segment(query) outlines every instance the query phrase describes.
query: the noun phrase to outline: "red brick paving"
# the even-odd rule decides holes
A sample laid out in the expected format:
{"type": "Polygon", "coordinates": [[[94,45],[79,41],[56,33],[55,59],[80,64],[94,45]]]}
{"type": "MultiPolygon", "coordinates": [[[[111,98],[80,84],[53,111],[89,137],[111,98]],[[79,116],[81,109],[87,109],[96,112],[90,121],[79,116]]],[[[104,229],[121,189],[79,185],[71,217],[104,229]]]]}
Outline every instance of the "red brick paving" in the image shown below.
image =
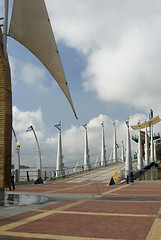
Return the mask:
{"type": "Polygon", "coordinates": [[[92,216],[88,215],[68,214],[56,214],[49,216],[21,226],[11,230],[17,232],[39,233],[44,234],[60,235],[71,236],[78,236],[87,237],[120,239],[141,240],[145,239],[152,225],[155,218],[149,217],[146,218],[142,217],[129,217],[107,216],[92,216]]]}
{"type": "MultiPolygon", "coordinates": [[[[161,206],[161,201],[142,201],[142,198],[156,198],[161,199],[161,183],[154,182],[152,183],[137,183],[126,185],[121,185],[107,186],[107,184],[101,183],[93,183],[85,185],[85,183],[56,183],[47,185],[33,186],[17,189],[18,192],[50,192],[55,191],[55,193],[71,193],[75,194],[77,193],[97,195],[98,193],[97,188],[98,188],[103,197],[115,197],[116,201],[110,200],[99,199],[93,200],[88,200],[75,206],[67,208],[61,213],[56,213],[43,218],[9,230],[17,233],[19,232],[49,234],[67,236],[71,236],[99,238],[138,240],[145,240],[149,232],[161,206]],[[100,215],[97,213],[120,214],[131,214],[131,216],[114,216],[100,215]],[[141,201],[122,201],[120,197],[134,197],[141,201]],[[85,212],[88,214],[77,214],[81,212],[85,212]],[[95,215],[88,215],[92,212],[97,214],[95,215]],[[116,190],[114,192],[108,193],[107,192],[112,190],[116,190]],[[135,216],[135,214],[139,214],[144,216],[135,216]],[[122,186],[126,187],[119,189],[122,186]],[[149,215],[145,217],[144,215],[149,215]]],[[[2,225],[17,221],[40,213],[41,212],[31,211],[30,212],[14,216],[14,217],[5,219],[0,221],[0,225],[2,225]]],[[[70,203],[79,201],[77,199],[72,201],[65,201],[40,208],[43,210],[52,210],[70,203]]]]}
{"type": "Polygon", "coordinates": [[[161,208],[161,203],[159,202],[127,202],[115,201],[107,201],[101,200],[97,201],[88,201],[77,206],[72,207],[64,211],[88,212],[101,213],[110,213],[135,214],[156,215],[159,210],[160,206],[161,208]]]}
{"type": "Polygon", "coordinates": [[[38,211],[37,213],[34,211],[30,211],[28,212],[27,212],[20,214],[15,215],[11,217],[0,220],[0,226],[1,226],[12,223],[13,222],[14,222],[25,219],[28,217],[34,216],[40,213],[38,211]]]}
{"type": "Polygon", "coordinates": [[[91,194],[96,195],[100,193],[102,193],[109,190],[117,188],[119,185],[108,186],[108,184],[106,183],[69,183],[63,182],[65,183],[57,183],[51,184],[45,185],[47,184],[41,185],[35,185],[27,187],[22,188],[20,187],[15,190],[16,193],[16,191],[21,192],[26,192],[45,193],[49,192],[58,193],[63,193],[82,194],[91,194]]]}

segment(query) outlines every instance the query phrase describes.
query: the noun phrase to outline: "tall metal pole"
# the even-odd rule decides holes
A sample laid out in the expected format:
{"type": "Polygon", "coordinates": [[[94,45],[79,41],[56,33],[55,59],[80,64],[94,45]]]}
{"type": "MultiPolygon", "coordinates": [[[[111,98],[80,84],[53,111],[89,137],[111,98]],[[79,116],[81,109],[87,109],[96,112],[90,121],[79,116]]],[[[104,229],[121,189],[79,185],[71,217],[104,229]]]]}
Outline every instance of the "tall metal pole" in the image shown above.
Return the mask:
{"type": "Polygon", "coordinates": [[[102,142],[101,157],[101,166],[106,166],[106,156],[105,143],[104,128],[104,123],[101,124],[102,128],[102,142]]]}
{"type": "Polygon", "coordinates": [[[114,127],[114,137],[113,150],[113,161],[114,163],[117,162],[117,148],[116,135],[116,129],[115,122],[113,123],[114,127]]]}
{"type": "Polygon", "coordinates": [[[142,146],[141,132],[140,127],[140,121],[138,124],[139,127],[138,132],[138,163],[137,167],[139,171],[142,171],[143,169],[143,161],[142,146]]]}
{"type": "Polygon", "coordinates": [[[88,142],[87,129],[87,123],[82,126],[85,128],[85,139],[84,154],[84,170],[89,170],[90,168],[90,159],[88,146],[88,142]]]}
{"type": "Polygon", "coordinates": [[[128,175],[129,176],[129,178],[132,173],[132,163],[131,148],[130,136],[129,125],[129,118],[127,122],[126,121],[127,129],[127,141],[126,154],[125,169],[125,179],[128,175]]]}
{"type": "Polygon", "coordinates": [[[148,166],[150,164],[149,159],[149,145],[148,138],[147,129],[147,125],[145,121],[145,166],[148,166]]]}
{"type": "Polygon", "coordinates": [[[157,162],[157,158],[156,147],[157,143],[156,145],[156,141],[154,141],[154,162],[156,163],[157,162]]]}
{"type": "Polygon", "coordinates": [[[56,177],[63,177],[64,175],[64,166],[63,161],[62,148],[61,133],[61,122],[58,122],[60,123],[54,126],[59,130],[58,138],[58,142],[57,155],[56,170],[56,177]]]}
{"type": "Polygon", "coordinates": [[[18,145],[17,137],[13,127],[12,128],[13,134],[15,138],[16,146],[15,151],[17,154],[17,163],[15,160],[14,169],[15,167],[16,177],[15,178],[16,182],[19,182],[20,178],[20,146],[22,145],[18,145]]]}
{"type": "Polygon", "coordinates": [[[38,150],[39,160],[37,163],[38,175],[38,177],[41,177],[42,164],[41,159],[41,153],[39,144],[38,139],[36,135],[36,133],[33,127],[34,126],[30,126],[26,131],[27,132],[31,130],[33,131],[36,141],[38,150]]]}
{"type": "Polygon", "coordinates": [[[3,34],[3,49],[5,58],[7,58],[7,37],[8,23],[8,12],[9,4],[9,0],[4,0],[4,19],[3,34]]]}
{"type": "Polygon", "coordinates": [[[154,162],[154,150],[153,137],[153,126],[151,123],[151,162],[154,162]]]}

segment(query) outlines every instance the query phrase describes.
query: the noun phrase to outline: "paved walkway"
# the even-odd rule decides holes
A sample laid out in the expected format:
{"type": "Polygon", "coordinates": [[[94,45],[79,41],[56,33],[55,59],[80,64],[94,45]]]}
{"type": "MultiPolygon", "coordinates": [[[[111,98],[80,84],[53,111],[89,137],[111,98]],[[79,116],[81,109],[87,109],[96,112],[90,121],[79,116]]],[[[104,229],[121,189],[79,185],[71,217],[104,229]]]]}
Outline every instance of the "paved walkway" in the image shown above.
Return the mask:
{"type": "Polygon", "coordinates": [[[67,240],[113,240],[117,239],[140,240],[157,240],[161,239],[161,182],[157,181],[153,182],[146,182],[142,181],[131,184],[117,184],[112,186],[108,186],[108,182],[92,181],[73,182],[64,180],[40,185],[21,186],[11,193],[17,194],[40,195],[48,198],[47,202],[25,206],[0,207],[0,239],[25,239],[38,240],[42,239],[67,240]]]}

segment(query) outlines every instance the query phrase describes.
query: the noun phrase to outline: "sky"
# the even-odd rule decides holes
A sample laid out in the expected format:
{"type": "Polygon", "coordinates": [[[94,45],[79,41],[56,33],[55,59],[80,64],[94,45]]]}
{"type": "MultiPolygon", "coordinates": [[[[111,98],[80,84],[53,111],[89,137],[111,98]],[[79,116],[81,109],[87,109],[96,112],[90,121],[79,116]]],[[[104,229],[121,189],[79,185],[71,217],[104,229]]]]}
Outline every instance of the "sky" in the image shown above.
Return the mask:
{"type": "MultiPolygon", "coordinates": [[[[76,120],[70,106],[58,85],[50,74],[35,56],[12,38],[8,38],[8,52],[11,69],[13,98],[13,126],[18,139],[22,144],[21,149],[21,164],[34,167],[38,158],[37,153],[36,143],[32,132],[24,132],[31,124],[34,128],[38,137],[42,155],[42,163],[44,167],[55,167],[57,150],[57,138],[58,130],[53,126],[61,121],[62,127],[62,141],[64,162],[66,166],[70,165],[74,166],[78,160],[83,160],[84,138],[85,131],[82,125],[87,122],[90,159],[94,162],[101,151],[101,123],[104,122],[107,157],[108,159],[113,149],[113,122],[116,122],[117,142],[121,147],[121,140],[126,145],[127,128],[125,124],[126,120],[130,118],[130,125],[136,124],[139,120],[143,122],[148,119],[149,110],[153,108],[154,116],[161,115],[161,78],[161,0],[142,0],[138,1],[132,0],[64,0],[45,0],[46,5],[64,70],[73,102],[79,120],[76,120]]],[[[154,133],[160,132],[161,122],[154,126],[154,133]]],[[[15,141],[13,138],[13,163],[16,159],[15,146],[15,141]]],[[[137,150],[137,144],[131,141],[133,153],[137,150]]],[[[3,1],[0,0],[0,13],[3,17],[3,1]]],[[[131,136],[138,133],[130,129],[131,136]]],[[[12,1],[10,0],[10,15],[11,13],[12,1]]],[[[121,153],[119,147],[117,155],[121,153]]]]}

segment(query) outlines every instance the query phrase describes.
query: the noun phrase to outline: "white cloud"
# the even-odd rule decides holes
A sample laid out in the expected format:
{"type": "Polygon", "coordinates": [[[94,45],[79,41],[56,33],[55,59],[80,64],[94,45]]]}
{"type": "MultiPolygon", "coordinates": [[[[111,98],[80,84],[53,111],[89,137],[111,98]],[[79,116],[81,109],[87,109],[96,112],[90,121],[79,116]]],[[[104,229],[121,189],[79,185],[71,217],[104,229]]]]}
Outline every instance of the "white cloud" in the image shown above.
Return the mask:
{"type": "MultiPolygon", "coordinates": [[[[22,146],[21,147],[21,159],[23,164],[29,164],[30,166],[34,165],[37,158],[37,146],[33,132],[34,131],[25,132],[27,131],[28,127],[33,126],[34,129],[38,138],[39,142],[42,142],[44,138],[44,124],[42,118],[42,113],[40,108],[36,111],[31,111],[33,112],[28,111],[24,112],[19,110],[16,106],[13,106],[13,127],[15,131],[17,136],[17,140],[21,142],[22,146]]],[[[13,139],[13,147],[14,149],[15,147],[15,143],[16,145],[15,139],[13,139]]],[[[14,156],[14,150],[13,148],[13,154],[14,156]]]]}
{"type": "MultiPolygon", "coordinates": [[[[37,148],[35,139],[32,131],[30,132],[25,132],[27,128],[31,125],[33,126],[36,132],[39,142],[42,153],[42,160],[43,166],[47,166],[56,167],[57,141],[57,133],[50,137],[46,133],[46,126],[44,126],[42,113],[40,108],[35,111],[31,112],[24,112],[20,111],[17,107],[13,106],[13,124],[18,140],[22,142],[21,151],[21,159],[22,163],[31,166],[35,166],[38,158],[36,154],[37,148]]],[[[92,163],[96,160],[97,155],[101,153],[101,142],[102,130],[101,123],[104,122],[105,136],[106,147],[107,153],[107,159],[113,150],[113,136],[114,132],[113,121],[109,116],[100,114],[99,116],[92,119],[87,123],[88,133],[89,149],[92,163]]],[[[70,126],[70,128],[62,132],[62,141],[64,162],[66,166],[72,165],[73,167],[79,159],[83,164],[83,162],[85,131],[83,127],[70,126]]],[[[115,119],[116,124],[117,138],[117,143],[121,146],[122,139],[126,148],[126,144],[127,128],[125,122],[121,122],[115,119]]],[[[130,126],[135,124],[139,121],[144,122],[147,116],[143,114],[136,114],[130,117],[130,126]]],[[[154,133],[159,133],[160,123],[154,126],[154,133]]],[[[132,146],[132,150],[134,153],[137,149],[137,144],[131,141],[132,146]]],[[[137,131],[135,131],[130,128],[131,135],[137,135],[137,131]]],[[[121,147],[118,151],[118,156],[120,156],[121,147]]]]}
{"type": "Polygon", "coordinates": [[[19,60],[15,58],[10,56],[10,62],[11,68],[12,80],[14,84],[18,84],[21,82],[22,82],[27,86],[30,88],[34,88],[33,87],[37,90],[42,92],[47,91],[47,87],[45,86],[45,82],[46,78],[45,71],[44,69],[32,63],[28,62],[27,63],[25,62],[19,61],[19,60]]]}
{"type": "Polygon", "coordinates": [[[69,46],[75,48],[78,52],[83,52],[87,60],[87,65],[84,71],[84,87],[86,91],[94,91],[103,102],[118,102],[139,108],[144,108],[144,111],[151,107],[157,110],[161,107],[160,100],[160,96],[161,80],[160,82],[161,71],[160,67],[161,63],[161,56],[159,50],[161,46],[161,19],[160,14],[161,8],[161,4],[160,0],[153,1],[142,0],[138,2],[134,0],[130,1],[126,0],[121,1],[117,0],[112,1],[108,0],[99,0],[101,1],[91,0],[86,1],[78,0],[61,1],[55,0],[46,0],[46,2],[57,39],[63,41],[69,46]]]}
{"type": "Polygon", "coordinates": [[[44,126],[42,118],[42,113],[40,108],[36,111],[31,111],[33,112],[28,111],[24,112],[20,111],[16,106],[13,106],[13,120],[14,126],[15,126],[18,133],[22,133],[26,131],[28,127],[32,125],[34,127],[39,131],[42,132],[44,131],[44,126]]]}

